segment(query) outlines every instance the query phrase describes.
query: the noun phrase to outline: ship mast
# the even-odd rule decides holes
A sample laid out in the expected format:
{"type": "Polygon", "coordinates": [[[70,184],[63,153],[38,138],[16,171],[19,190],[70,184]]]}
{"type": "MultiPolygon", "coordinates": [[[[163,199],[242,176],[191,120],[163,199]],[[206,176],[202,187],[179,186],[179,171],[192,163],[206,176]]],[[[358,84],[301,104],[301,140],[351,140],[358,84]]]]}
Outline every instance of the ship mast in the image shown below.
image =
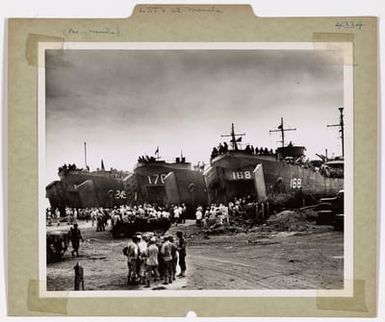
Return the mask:
{"type": "Polygon", "coordinates": [[[283,117],[281,117],[281,122],[279,126],[278,127],[277,126],[278,130],[269,130],[269,133],[277,132],[281,132],[281,139],[282,147],[286,146],[285,145],[285,132],[288,131],[296,131],[296,128],[291,129],[291,128],[284,129],[283,117]]]}
{"type": "Polygon", "coordinates": [[[342,156],[344,156],[344,117],[343,112],[344,108],[343,107],[339,107],[340,115],[340,120],[339,124],[327,125],[327,127],[338,127],[340,128],[339,131],[341,134],[340,139],[341,137],[341,144],[342,152],[342,156]]]}
{"type": "Polygon", "coordinates": [[[85,169],[88,169],[87,160],[87,153],[86,142],[84,142],[84,153],[85,165],[85,169]]]}
{"type": "Polygon", "coordinates": [[[235,133],[234,127],[234,123],[232,123],[231,131],[230,135],[221,135],[221,137],[231,137],[231,140],[230,140],[233,150],[237,151],[238,149],[237,141],[238,142],[242,141],[241,140],[241,137],[247,135],[244,133],[235,133]],[[238,135],[238,139],[237,137],[238,135]]]}

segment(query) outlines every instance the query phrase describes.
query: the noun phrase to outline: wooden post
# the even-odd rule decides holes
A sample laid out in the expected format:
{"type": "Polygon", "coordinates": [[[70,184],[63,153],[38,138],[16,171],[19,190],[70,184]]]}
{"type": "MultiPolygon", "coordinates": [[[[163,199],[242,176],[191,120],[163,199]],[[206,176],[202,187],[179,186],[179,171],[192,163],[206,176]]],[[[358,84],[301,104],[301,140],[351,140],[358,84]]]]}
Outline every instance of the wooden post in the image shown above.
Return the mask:
{"type": "Polygon", "coordinates": [[[84,270],[82,266],[80,266],[78,262],[77,263],[74,267],[75,273],[74,285],[74,289],[75,291],[79,291],[80,289],[80,285],[82,286],[82,290],[84,290],[84,270]]]}
{"type": "Polygon", "coordinates": [[[256,217],[255,220],[253,220],[254,225],[258,225],[259,223],[259,204],[257,201],[256,205],[255,216],[256,217]]]}
{"type": "Polygon", "coordinates": [[[261,213],[262,223],[266,222],[265,221],[265,208],[264,210],[265,206],[264,208],[264,203],[261,203],[261,213]]]}

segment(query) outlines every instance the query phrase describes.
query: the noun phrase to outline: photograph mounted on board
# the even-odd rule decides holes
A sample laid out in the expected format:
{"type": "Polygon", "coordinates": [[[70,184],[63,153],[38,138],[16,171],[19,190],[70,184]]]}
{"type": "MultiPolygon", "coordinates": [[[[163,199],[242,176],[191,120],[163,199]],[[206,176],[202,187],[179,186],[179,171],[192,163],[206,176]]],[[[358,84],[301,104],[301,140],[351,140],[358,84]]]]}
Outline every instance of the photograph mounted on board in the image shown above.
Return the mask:
{"type": "Polygon", "coordinates": [[[136,294],[201,291],[225,293],[283,290],[302,291],[343,290],[352,272],[352,245],[345,241],[352,233],[352,177],[344,174],[352,170],[352,67],[346,64],[346,49],[335,46],[316,48],[310,43],[259,43],[121,44],[104,48],[103,44],[71,43],[64,49],[44,48],[45,63],[40,80],[43,103],[39,105],[41,134],[44,138],[40,151],[40,169],[43,177],[40,200],[41,222],[40,271],[46,282],[46,291],[123,291],[136,294]]]}

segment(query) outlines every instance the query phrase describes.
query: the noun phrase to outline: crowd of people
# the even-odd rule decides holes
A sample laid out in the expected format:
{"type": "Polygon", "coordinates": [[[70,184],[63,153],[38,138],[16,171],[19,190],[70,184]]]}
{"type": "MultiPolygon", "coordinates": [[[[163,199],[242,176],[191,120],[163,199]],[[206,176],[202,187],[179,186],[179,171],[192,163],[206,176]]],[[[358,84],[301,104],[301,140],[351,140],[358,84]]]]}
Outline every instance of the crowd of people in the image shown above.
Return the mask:
{"type": "MultiPolygon", "coordinates": [[[[163,237],[160,233],[155,234],[154,232],[135,233],[124,248],[122,253],[126,256],[128,270],[127,283],[131,285],[141,285],[148,287],[157,282],[167,285],[174,282],[178,276],[182,278],[186,276],[186,240],[183,235],[182,231],[178,231],[175,236],[166,233],[163,237]],[[180,274],[176,275],[178,265],[180,274]]],[[[104,231],[109,222],[112,228],[120,223],[129,223],[137,218],[167,218],[176,225],[183,223],[187,210],[185,204],[162,207],[146,203],[140,205],[124,205],[110,209],[100,207],[80,209],[66,207],[66,217],[71,218],[73,226],[68,233],[68,240],[72,246],[72,256],[79,256],[79,247],[83,238],[76,222],[80,218],[92,221],[92,226],[96,226],[96,231],[104,231]]],[[[203,230],[215,227],[233,225],[236,218],[247,218],[252,225],[262,224],[267,218],[270,211],[268,202],[257,202],[250,195],[242,198],[235,198],[227,203],[213,203],[207,207],[197,206],[195,213],[196,225],[203,230]]],[[[48,215],[52,212],[47,210],[48,215]]]]}
{"type": "Polygon", "coordinates": [[[155,282],[163,280],[164,285],[169,284],[176,280],[177,265],[180,269],[180,273],[177,277],[184,278],[186,273],[186,241],[181,231],[177,231],[175,240],[172,235],[160,236],[156,236],[152,233],[134,235],[123,250],[124,254],[127,258],[128,271],[127,284],[141,284],[147,287],[151,287],[151,281],[155,282]]]}
{"type": "Polygon", "coordinates": [[[130,223],[134,222],[139,218],[143,219],[158,218],[166,218],[177,225],[185,221],[187,210],[186,204],[160,206],[148,203],[145,203],[137,205],[126,205],[116,206],[112,208],[97,207],[89,208],[74,208],[66,207],[64,211],[64,216],[62,216],[60,210],[57,208],[53,210],[47,207],[46,211],[47,225],[51,226],[56,222],[59,226],[61,221],[65,221],[68,225],[76,223],[78,219],[84,220],[87,222],[91,219],[92,227],[96,226],[96,231],[105,231],[105,230],[109,220],[112,227],[120,223],[130,223]]]}
{"type": "Polygon", "coordinates": [[[196,224],[203,229],[208,229],[211,227],[221,225],[231,225],[234,218],[238,218],[251,219],[251,225],[253,226],[264,223],[270,213],[270,206],[269,202],[257,202],[250,196],[240,198],[235,198],[227,204],[223,203],[218,203],[220,204],[213,203],[205,208],[201,206],[198,206],[195,213],[196,224]]]}
{"type": "MultiPolygon", "coordinates": [[[[187,208],[185,202],[179,205],[161,206],[148,203],[137,205],[123,205],[112,208],[97,207],[80,209],[65,207],[65,217],[61,217],[58,209],[52,212],[50,208],[47,209],[47,225],[52,225],[57,218],[68,223],[66,224],[75,224],[80,219],[91,222],[92,227],[96,227],[96,231],[105,231],[110,222],[112,228],[117,225],[133,223],[139,218],[141,219],[166,218],[176,225],[185,222],[187,215],[187,208]]],[[[257,202],[250,196],[240,198],[236,198],[228,203],[212,203],[206,207],[198,206],[195,212],[195,217],[197,225],[205,229],[214,223],[221,225],[229,225],[233,216],[253,219],[253,224],[261,224],[270,211],[268,202],[257,202]]],[[[61,221],[57,220],[59,226],[61,221]]]]}
{"type": "MultiPolygon", "coordinates": [[[[264,148],[262,147],[260,148],[247,144],[244,149],[238,151],[251,155],[274,155],[274,153],[273,149],[264,148]]],[[[229,148],[228,143],[224,142],[218,145],[218,146],[213,148],[211,154],[211,158],[224,154],[231,150],[229,148]]]]}
{"type": "Polygon", "coordinates": [[[91,214],[94,210],[104,214],[103,208],[75,208],[67,207],[61,212],[59,208],[47,208],[46,211],[47,226],[51,226],[56,223],[58,226],[62,222],[67,222],[68,225],[76,223],[78,219],[89,221],[92,217],[91,214]]]}
{"type": "MultiPolygon", "coordinates": [[[[151,287],[151,281],[155,282],[163,280],[164,285],[170,284],[178,277],[182,278],[186,276],[186,241],[181,231],[177,231],[175,240],[172,235],[158,236],[151,232],[143,234],[137,233],[130,239],[127,245],[123,250],[123,254],[127,257],[128,272],[127,283],[132,285],[137,284],[145,285],[145,287],[151,287]],[[178,264],[180,268],[180,274],[176,275],[178,264]]],[[[72,256],[79,255],[80,241],[84,242],[81,232],[76,223],[70,229],[67,235],[72,247],[72,256]]]]}
{"type": "MultiPolygon", "coordinates": [[[[76,164],[64,164],[64,165],[58,168],[58,172],[64,174],[66,174],[71,171],[81,171],[85,170],[82,168],[78,168],[76,164]]],[[[88,166],[87,169],[88,170],[89,170],[88,166]]]]}
{"type": "Polygon", "coordinates": [[[182,203],[181,205],[170,205],[161,206],[153,204],[147,203],[136,205],[131,206],[127,205],[122,205],[110,210],[110,214],[111,220],[113,226],[119,222],[126,223],[134,222],[138,218],[149,218],[166,218],[177,225],[184,221],[187,210],[186,204],[182,203]]]}
{"type": "Polygon", "coordinates": [[[144,156],[139,156],[137,161],[141,163],[155,162],[156,160],[157,159],[153,156],[150,156],[146,155],[144,156]]]}
{"type": "MultiPolygon", "coordinates": [[[[152,281],[163,281],[165,285],[171,283],[176,280],[177,265],[181,268],[178,277],[185,277],[186,271],[186,241],[181,231],[176,233],[176,238],[170,235],[162,236],[150,232],[142,234],[136,233],[130,240],[127,246],[122,251],[127,258],[128,270],[128,284],[142,284],[149,288],[152,281]]],[[[167,208],[146,204],[135,206],[124,205],[110,209],[101,207],[81,209],[67,207],[65,210],[66,218],[73,224],[68,233],[66,239],[72,244],[72,256],[79,256],[80,241],[84,241],[81,232],[78,227],[77,220],[80,217],[87,220],[92,220],[92,226],[96,225],[96,231],[104,231],[109,219],[112,227],[119,224],[119,222],[128,223],[138,218],[168,218],[174,221],[176,226],[183,221],[182,217],[186,210],[186,205],[173,205],[167,208]]],[[[61,216],[56,210],[52,216],[51,210],[47,208],[47,216],[52,217],[56,215],[61,216]]]]}

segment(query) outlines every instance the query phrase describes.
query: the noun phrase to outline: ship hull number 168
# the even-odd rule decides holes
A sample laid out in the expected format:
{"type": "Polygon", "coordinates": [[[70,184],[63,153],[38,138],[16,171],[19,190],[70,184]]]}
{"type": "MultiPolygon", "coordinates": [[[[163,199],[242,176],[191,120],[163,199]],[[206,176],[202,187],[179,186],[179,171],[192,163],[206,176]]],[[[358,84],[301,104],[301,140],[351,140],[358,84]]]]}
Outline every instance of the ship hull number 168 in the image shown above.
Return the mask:
{"type": "Polygon", "coordinates": [[[292,178],[290,181],[290,187],[294,189],[300,189],[302,187],[302,183],[301,178],[292,178]]]}
{"type": "Polygon", "coordinates": [[[232,179],[235,180],[245,180],[252,179],[252,175],[251,171],[233,171],[232,174],[232,179]]]}

